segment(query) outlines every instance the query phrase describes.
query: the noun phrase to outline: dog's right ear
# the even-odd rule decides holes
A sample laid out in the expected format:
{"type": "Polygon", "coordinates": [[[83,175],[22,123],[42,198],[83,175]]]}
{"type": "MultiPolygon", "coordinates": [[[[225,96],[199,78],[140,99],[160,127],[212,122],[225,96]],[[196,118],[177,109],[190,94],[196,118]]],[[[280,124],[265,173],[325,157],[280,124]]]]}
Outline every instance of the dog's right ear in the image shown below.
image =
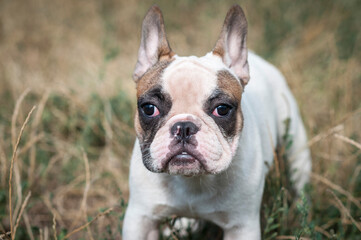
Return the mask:
{"type": "Polygon", "coordinates": [[[174,55],[169,45],[166,35],[164,26],[164,22],[163,18],[162,13],[158,6],[153,5],[149,10],[145,17],[143,21],[142,28],[142,33],[140,46],[138,54],[138,58],[135,69],[133,74],[133,78],[136,83],[144,73],[156,63],[161,60],[167,59],[171,59],[174,55]]]}

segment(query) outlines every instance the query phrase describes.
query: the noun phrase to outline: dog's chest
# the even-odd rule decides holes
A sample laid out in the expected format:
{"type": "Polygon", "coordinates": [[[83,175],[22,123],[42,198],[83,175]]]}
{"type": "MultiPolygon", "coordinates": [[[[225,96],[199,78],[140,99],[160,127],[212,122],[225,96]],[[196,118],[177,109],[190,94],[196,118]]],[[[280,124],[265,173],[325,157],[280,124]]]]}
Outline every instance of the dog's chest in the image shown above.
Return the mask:
{"type": "Polygon", "coordinates": [[[191,218],[199,218],[212,221],[221,225],[228,224],[232,216],[232,211],[229,209],[233,207],[229,202],[232,198],[230,194],[231,189],[224,187],[222,182],[212,181],[207,180],[204,178],[189,179],[180,177],[176,177],[175,179],[169,180],[166,189],[164,189],[167,194],[167,201],[162,203],[156,204],[153,211],[154,215],[165,217],[173,215],[181,216],[191,218]]]}

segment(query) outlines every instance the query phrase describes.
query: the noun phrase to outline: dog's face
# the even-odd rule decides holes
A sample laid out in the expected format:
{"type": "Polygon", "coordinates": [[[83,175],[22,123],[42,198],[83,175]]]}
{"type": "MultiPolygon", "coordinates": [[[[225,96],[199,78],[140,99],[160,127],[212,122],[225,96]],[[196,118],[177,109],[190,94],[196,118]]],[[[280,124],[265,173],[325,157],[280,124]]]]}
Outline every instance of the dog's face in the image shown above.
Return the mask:
{"type": "Polygon", "coordinates": [[[208,173],[216,174],[226,169],[230,164],[237,148],[239,135],[242,129],[243,123],[242,112],[240,104],[243,90],[249,79],[246,42],[247,23],[242,9],[238,6],[232,7],[226,17],[222,31],[213,51],[202,57],[180,57],[174,54],[169,46],[165,33],[162,15],[158,7],[153,6],[147,14],[143,22],[142,36],[136,68],[133,76],[137,84],[137,90],[138,106],[135,120],[136,132],[140,143],[144,165],[152,172],[162,172],[191,176],[208,173]]]}

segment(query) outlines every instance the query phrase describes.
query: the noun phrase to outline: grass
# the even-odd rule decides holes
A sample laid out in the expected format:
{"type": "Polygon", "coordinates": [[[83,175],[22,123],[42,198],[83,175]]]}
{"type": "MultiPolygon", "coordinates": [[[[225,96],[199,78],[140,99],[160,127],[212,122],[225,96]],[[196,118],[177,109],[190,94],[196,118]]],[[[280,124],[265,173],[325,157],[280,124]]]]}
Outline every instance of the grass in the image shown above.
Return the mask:
{"type": "MultiPolygon", "coordinates": [[[[135,106],[135,90],[131,76],[136,60],[142,18],[151,3],[137,0],[131,2],[110,0],[100,1],[37,1],[0,1],[0,239],[115,239],[120,237],[128,196],[128,167],[134,139],[133,119],[135,106]],[[22,131],[20,131],[32,106],[36,107],[22,131]],[[18,135],[22,139],[16,144],[18,135]]],[[[273,166],[267,179],[262,208],[262,230],[264,239],[358,239],[361,235],[361,100],[361,66],[360,1],[352,0],[344,1],[308,0],[291,3],[285,0],[253,1],[238,2],[244,9],[249,22],[248,47],[273,63],[283,72],[298,102],[308,133],[313,160],[313,170],[311,181],[304,194],[296,201],[293,195],[283,149],[277,150],[277,163],[273,166]]],[[[202,55],[211,50],[218,36],[225,14],[234,1],[163,1],[156,1],[163,11],[168,35],[172,48],[180,55],[202,55]]],[[[204,232],[183,238],[174,230],[172,235],[162,239],[208,239],[212,236],[223,236],[214,226],[206,226],[204,232]]],[[[162,226],[173,228],[174,219],[169,219],[162,226]]],[[[288,145],[292,143],[292,136],[285,135],[288,145]]]]}

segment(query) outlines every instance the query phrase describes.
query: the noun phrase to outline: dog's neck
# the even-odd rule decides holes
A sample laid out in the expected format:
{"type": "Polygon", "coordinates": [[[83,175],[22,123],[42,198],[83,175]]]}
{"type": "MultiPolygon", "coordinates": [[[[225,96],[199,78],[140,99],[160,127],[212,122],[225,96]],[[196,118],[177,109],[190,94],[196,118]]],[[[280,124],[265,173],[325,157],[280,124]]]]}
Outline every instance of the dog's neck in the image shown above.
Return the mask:
{"type": "Polygon", "coordinates": [[[237,178],[237,171],[238,167],[233,165],[239,165],[233,161],[230,167],[224,171],[218,174],[214,175],[210,174],[188,177],[180,175],[170,175],[162,172],[163,179],[170,188],[174,191],[178,191],[177,187],[182,186],[179,190],[190,196],[193,195],[198,195],[201,193],[205,193],[208,195],[215,195],[219,193],[219,191],[225,191],[237,178]]]}

